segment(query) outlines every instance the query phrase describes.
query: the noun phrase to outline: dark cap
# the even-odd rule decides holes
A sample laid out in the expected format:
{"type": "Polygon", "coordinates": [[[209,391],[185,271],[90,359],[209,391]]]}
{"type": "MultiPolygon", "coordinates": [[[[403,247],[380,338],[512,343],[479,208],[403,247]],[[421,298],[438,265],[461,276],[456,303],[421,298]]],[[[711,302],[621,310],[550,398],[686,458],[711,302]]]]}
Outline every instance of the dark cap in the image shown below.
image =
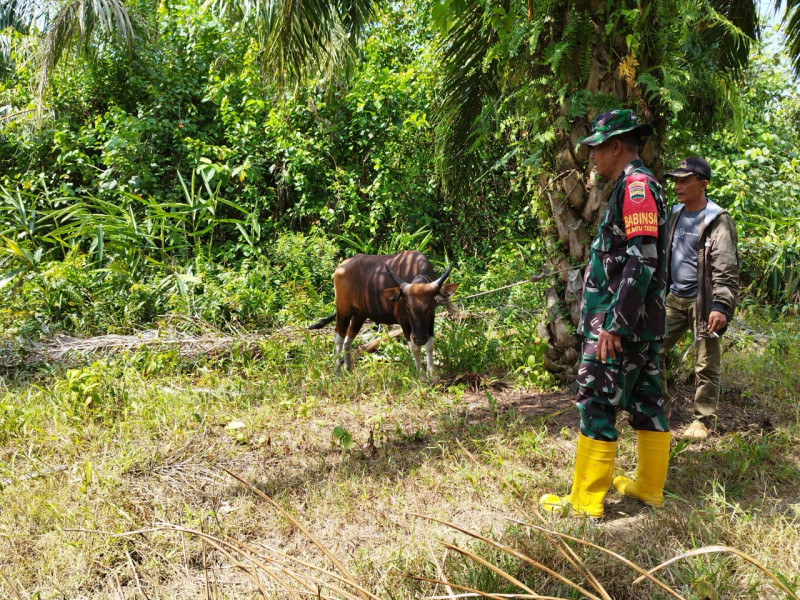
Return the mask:
{"type": "Polygon", "coordinates": [[[665,176],[670,177],[677,177],[681,178],[691,175],[697,175],[705,179],[710,181],[711,177],[711,169],[708,163],[700,157],[690,157],[682,160],[676,170],[665,173],[665,176]]]}
{"type": "Polygon", "coordinates": [[[653,131],[652,125],[648,124],[640,124],[632,110],[628,109],[616,109],[599,114],[595,117],[592,124],[592,130],[590,135],[578,141],[581,144],[593,147],[602,143],[614,136],[629,132],[637,132],[642,138],[651,135],[653,131]]]}

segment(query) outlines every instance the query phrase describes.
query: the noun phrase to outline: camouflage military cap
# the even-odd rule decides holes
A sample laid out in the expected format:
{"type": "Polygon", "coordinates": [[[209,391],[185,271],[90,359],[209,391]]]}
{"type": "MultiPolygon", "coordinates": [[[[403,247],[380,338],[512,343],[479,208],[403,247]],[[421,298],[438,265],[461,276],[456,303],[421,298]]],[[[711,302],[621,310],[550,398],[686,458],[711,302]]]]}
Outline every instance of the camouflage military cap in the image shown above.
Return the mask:
{"type": "Polygon", "coordinates": [[[579,143],[585,145],[592,147],[599,145],[614,136],[633,131],[637,132],[640,136],[645,137],[653,133],[653,126],[649,124],[640,124],[632,110],[628,109],[616,109],[599,114],[595,117],[592,124],[592,131],[589,136],[579,140],[579,143]]]}

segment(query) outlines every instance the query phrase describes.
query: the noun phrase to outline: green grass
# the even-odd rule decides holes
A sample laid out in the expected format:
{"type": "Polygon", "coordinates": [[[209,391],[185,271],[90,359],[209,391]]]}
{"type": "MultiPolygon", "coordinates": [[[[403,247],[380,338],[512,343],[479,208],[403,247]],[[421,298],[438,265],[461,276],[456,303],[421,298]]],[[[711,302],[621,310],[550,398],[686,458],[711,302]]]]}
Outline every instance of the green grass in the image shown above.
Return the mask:
{"type": "MultiPolygon", "coordinates": [[[[517,342],[494,345],[489,364],[456,346],[471,338],[477,352],[520,334],[500,327],[459,331],[442,320],[438,352],[453,352],[440,368],[438,385],[428,386],[415,377],[409,352],[398,343],[359,359],[354,373],[333,377],[330,337],[305,335],[261,343],[255,351],[237,347],[216,356],[187,359],[172,351],[142,351],[125,355],[96,356],[69,369],[52,364],[3,381],[0,396],[0,596],[15,598],[117,598],[205,598],[207,577],[210,598],[259,598],[259,590],[225,555],[178,526],[244,542],[262,552],[275,546],[293,557],[331,566],[295,525],[224,472],[228,468],[274,499],[337,556],[363,585],[382,599],[447,595],[442,587],[407,576],[438,578],[436,561],[452,583],[496,593],[520,591],[496,572],[442,544],[449,543],[480,556],[542,594],[574,599],[580,594],[519,559],[447,527],[412,515],[433,516],[511,546],[581,585],[587,585],[535,526],[538,496],[548,491],[565,492],[570,483],[577,420],[570,395],[523,387],[513,363],[523,364],[529,349],[517,342]],[[338,426],[352,438],[349,448],[333,435],[338,426]],[[160,530],[133,535],[109,536],[156,526],[160,530]],[[457,382],[467,372],[482,376],[457,382]]],[[[722,418],[735,410],[739,424],[701,444],[673,444],[665,506],[651,511],[610,491],[604,523],[556,517],[543,521],[547,528],[594,542],[648,569],[687,550],[710,545],[730,545],[755,558],[796,590],[800,584],[798,519],[800,515],[800,421],[798,411],[800,323],[787,317],[778,322],[750,312],[737,318],[723,362],[727,395],[719,407],[722,418]]],[[[720,553],[684,558],[658,573],[661,579],[685,597],[758,598],[786,598],[757,568],[734,556],[720,553]]],[[[631,584],[638,574],[600,551],[574,546],[613,598],[667,598],[649,582],[631,584]]],[[[619,472],[635,472],[634,435],[623,425],[617,460],[619,472]]],[[[272,587],[268,596],[287,596],[272,587]]]]}

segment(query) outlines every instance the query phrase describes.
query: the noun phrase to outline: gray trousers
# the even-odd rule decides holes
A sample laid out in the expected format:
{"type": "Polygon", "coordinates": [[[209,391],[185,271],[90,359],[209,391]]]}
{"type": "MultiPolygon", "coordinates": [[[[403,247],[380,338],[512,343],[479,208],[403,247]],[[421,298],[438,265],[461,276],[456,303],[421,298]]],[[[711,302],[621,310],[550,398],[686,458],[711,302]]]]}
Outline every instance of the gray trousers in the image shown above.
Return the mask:
{"type": "Polygon", "coordinates": [[[695,328],[696,297],[682,298],[669,293],[666,298],[667,336],[662,344],[659,358],[661,385],[666,399],[670,404],[674,395],[667,388],[666,356],[668,352],[684,334],[688,330],[692,332],[695,346],[695,365],[694,369],[697,379],[694,406],[694,417],[701,420],[715,416],[720,393],[721,361],[721,340],[717,337],[698,337],[695,328]]]}

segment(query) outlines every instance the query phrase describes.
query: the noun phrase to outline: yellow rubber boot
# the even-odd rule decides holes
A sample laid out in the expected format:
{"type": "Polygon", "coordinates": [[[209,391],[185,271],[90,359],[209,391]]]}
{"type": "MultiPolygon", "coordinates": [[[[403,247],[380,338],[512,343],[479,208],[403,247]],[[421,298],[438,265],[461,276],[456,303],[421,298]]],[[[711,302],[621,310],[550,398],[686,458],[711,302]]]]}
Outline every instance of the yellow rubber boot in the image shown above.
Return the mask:
{"type": "Polygon", "coordinates": [[[643,431],[639,430],[637,443],[638,463],[636,481],[623,476],[614,477],[613,483],[616,489],[623,494],[634,498],[653,506],[661,506],[663,502],[663,489],[666,478],[669,459],[670,441],[670,432],[643,431]]]}
{"type": "Polygon", "coordinates": [[[596,518],[602,517],[604,513],[603,500],[610,486],[616,450],[616,442],[607,442],[591,439],[581,434],[578,439],[572,488],[570,495],[561,497],[551,494],[547,494],[541,497],[540,502],[544,509],[553,512],[562,510],[569,505],[574,512],[596,518]]]}

